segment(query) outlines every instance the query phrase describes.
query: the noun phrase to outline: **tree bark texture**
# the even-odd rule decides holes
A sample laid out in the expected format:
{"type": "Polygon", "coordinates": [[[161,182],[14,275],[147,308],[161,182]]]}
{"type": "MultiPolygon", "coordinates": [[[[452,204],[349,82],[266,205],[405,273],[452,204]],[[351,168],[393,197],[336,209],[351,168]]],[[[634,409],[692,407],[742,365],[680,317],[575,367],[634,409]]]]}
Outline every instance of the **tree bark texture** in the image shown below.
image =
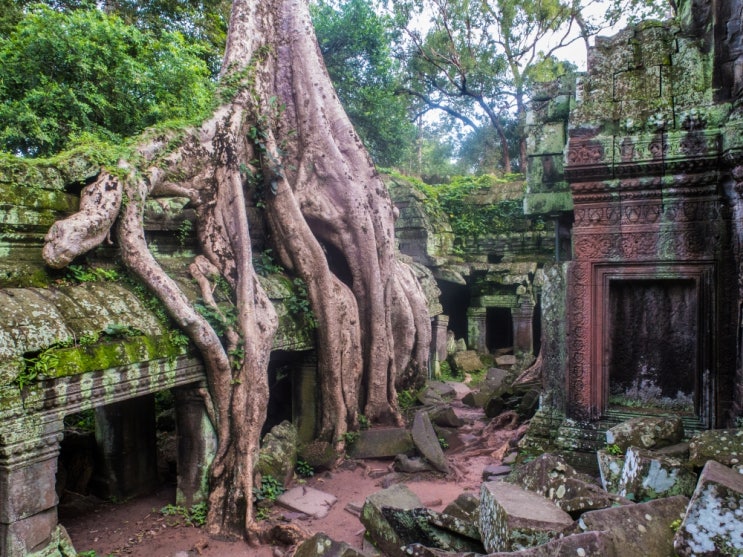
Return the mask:
{"type": "Polygon", "coordinates": [[[178,133],[144,132],[137,150],[85,189],[80,213],[52,226],[43,253],[49,266],[62,267],[103,240],[114,222],[124,264],[160,297],[172,317],[200,350],[206,367],[219,448],[212,466],[207,530],[217,537],[238,537],[255,532],[252,499],[253,471],[269,396],[266,372],[278,318],[253,269],[246,197],[262,194],[273,247],[285,268],[305,281],[317,325],[317,346],[321,412],[317,437],[341,447],[344,432],[357,426],[360,411],[375,422],[400,422],[396,390],[426,376],[431,333],[425,297],[412,270],[395,257],[394,224],[395,210],[381,180],[335,95],[316,43],[305,0],[236,0],[233,5],[221,81],[223,104],[198,128],[178,133]],[[221,335],[200,315],[147,249],[142,222],[145,198],[160,195],[188,196],[197,214],[197,233],[202,253],[190,267],[191,273],[203,290],[203,302],[217,309],[210,292],[215,280],[222,276],[232,288],[238,318],[221,335]]]}

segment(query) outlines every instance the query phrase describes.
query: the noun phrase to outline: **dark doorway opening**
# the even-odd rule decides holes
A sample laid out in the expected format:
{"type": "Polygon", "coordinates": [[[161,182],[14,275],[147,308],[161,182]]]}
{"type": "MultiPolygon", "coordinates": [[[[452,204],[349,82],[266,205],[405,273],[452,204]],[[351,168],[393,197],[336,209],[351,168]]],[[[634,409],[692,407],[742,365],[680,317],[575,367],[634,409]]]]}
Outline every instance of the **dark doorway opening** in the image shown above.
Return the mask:
{"type": "Polygon", "coordinates": [[[509,349],[513,347],[513,321],[510,308],[494,307],[489,307],[486,313],[486,344],[488,351],[492,353],[504,349],[509,349]]]}

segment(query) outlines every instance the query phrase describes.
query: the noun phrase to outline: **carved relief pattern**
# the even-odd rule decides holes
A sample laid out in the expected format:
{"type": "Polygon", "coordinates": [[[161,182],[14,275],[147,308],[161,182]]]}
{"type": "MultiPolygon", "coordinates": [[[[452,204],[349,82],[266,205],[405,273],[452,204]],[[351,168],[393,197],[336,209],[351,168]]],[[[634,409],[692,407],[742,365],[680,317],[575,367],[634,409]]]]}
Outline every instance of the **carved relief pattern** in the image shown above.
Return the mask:
{"type": "Polygon", "coordinates": [[[649,231],[635,232],[629,231],[610,234],[574,234],[574,250],[576,258],[594,261],[639,260],[645,261],[652,260],[687,259],[691,257],[710,258],[714,256],[716,247],[709,240],[713,227],[701,224],[693,229],[677,230],[660,235],[656,232],[649,231]]]}
{"type": "Polygon", "coordinates": [[[590,262],[580,262],[574,261],[571,265],[569,277],[570,287],[568,295],[568,315],[570,335],[569,341],[568,386],[568,409],[570,414],[576,418],[585,419],[590,417],[590,390],[591,386],[590,375],[590,335],[588,334],[590,326],[590,302],[591,266],[590,262]]]}
{"type": "Polygon", "coordinates": [[[576,206],[574,213],[575,219],[574,228],[614,227],[618,225],[630,225],[639,224],[653,225],[659,222],[690,222],[697,221],[702,222],[717,221],[720,216],[720,206],[718,200],[690,200],[686,199],[668,202],[657,202],[599,205],[590,205],[576,206]]]}

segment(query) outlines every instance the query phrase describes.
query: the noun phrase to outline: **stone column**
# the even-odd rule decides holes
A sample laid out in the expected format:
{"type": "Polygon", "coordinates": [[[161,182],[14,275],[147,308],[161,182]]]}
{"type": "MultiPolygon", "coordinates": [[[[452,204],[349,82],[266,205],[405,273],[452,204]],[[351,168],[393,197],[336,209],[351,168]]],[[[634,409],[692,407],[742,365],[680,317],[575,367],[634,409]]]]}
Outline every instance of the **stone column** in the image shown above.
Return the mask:
{"type": "Polygon", "coordinates": [[[439,314],[432,319],[432,340],[431,353],[434,357],[435,361],[438,362],[445,360],[447,356],[447,333],[449,318],[447,315],[439,314]]]}
{"type": "Polygon", "coordinates": [[[519,306],[511,310],[512,315],[513,333],[514,353],[532,354],[534,349],[533,336],[533,325],[534,303],[529,299],[524,299],[519,306]]]}
{"type": "Polygon", "coordinates": [[[468,348],[483,353],[488,351],[486,342],[487,336],[486,320],[487,308],[481,307],[471,307],[467,309],[468,325],[468,348]]]}
{"type": "Polygon", "coordinates": [[[98,450],[97,460],[98,474],[93,479],[94,490],[101,498],[125,498],[149,492],[157,485],[157,465],[155,423],[154,394],[123,401],[96,408],[95,421],[95,433],[98,450]]]}
{"type": "Polygon", "coordinates": [[[196,385],[171,389],[175,398],[177,446],[177,481],[176,504],[189,508],[197,503],[206,502],[208,494],[209,467],[216,453],[217,447],[216,433],[206,411],[204,396],[208,396],[205,386],[196,385]]]}
{"type": "Polygon", "coordinates": [[[55,487],[58,456],[63,427],[62,420],[45,421],[37,416],[35,420],[20,418],[11,424],[5,423],[0,443],[0,557],[26,557],[43,550],[44,555],[59,555],[59,531],[57,521],[57,508],[58,500],[55,487]]]}
{"type": "Polygon", "coordinates": [[[317,364],[316,356],[312,353],[306,353],[304,360],[298,371],[294,372],[292,420],[297,429],[297,438],[299,443],[306,443],[314,440],[317,424],[318,405],[317,364]]]}

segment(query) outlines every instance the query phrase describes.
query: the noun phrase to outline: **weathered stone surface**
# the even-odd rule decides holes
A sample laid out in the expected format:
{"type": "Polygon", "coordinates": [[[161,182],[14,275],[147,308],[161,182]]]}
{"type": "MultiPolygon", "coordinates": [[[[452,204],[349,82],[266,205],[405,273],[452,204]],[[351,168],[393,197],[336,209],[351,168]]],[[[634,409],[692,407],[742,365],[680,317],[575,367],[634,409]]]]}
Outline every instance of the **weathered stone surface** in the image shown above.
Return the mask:
{"type": "Polygon", "coordinates": [[[404,454],[400,454],[395,457],[393,464],[394,470],[397,472],[412,473],[416,473],[435,470],[425,459],[418,457],[409,457],[404,454]]]}
{"type": "Polygon", "coordinates": [[[540,495],[548,498],[564,511],[571,512],[605,508],[613,505],[627,503],[622,498],[610,494],[596,484],[595,480],[589,476],[578,472],[560,456],[551,454],[544,454],[532,461],[517,467],[506,480],[540,495]]]}
{"type": "Polygon", "coordinates": [[[399,538],[405,546],[416,543],[431,547],[435,547],[450,551],[459,552],[473,551],[478,553],[483,551],[482,545],[479,540],[479,534],[475,528],[453,517],[448,517],[425,508],[407,509],[398,509],[387,507],[382,507],[382,513],[399,538]]]}
{"type": "MultiPolygon", "coordinates": [[[[489,553],[486,557],[617,557],[622,554],[616,552],[610,536],[605,532],[586,532],[559,538],[538,546],[512,552],[501,552],[489,553]]],[[[426,547],[418,543],[408,547],[410,557],[479,557],[473,553],[454,553],[426,547]]]]}
{"type": "Polygon", "coordinates": [[[669,498],[659,499],[645,503],[635,504],[585,512],[578,521],[578,529],[584,531],[607,531],[613,540],[617,557],[673,557],[672,525],[683,517],[689,499],[681,495],[669,498]]]}
{"type": "Polygon", "coordinates": [[[477,352],[473,350],[466,350],[461,352],[457,352],[451,355],[449,359],[453,371],[461,375],[478,371],[483,369],[484,366],[477,352]]]}
{"type": "Polygon", "coordinates": [[[674,547],[679,557],[704,556],[735,556],[743,555],[743,477],[735,471],[715,461],[711,460],[705,465],[683,521],[674,538],[674,547]]]}
{"type": "Polygon", "coordinates": [[[457,498],[444,508],[443,513],[444,514],[470,522],[475,525],[479,524],[480,500],[476,494],[471,492],[462,492],[457,498]]]}
{"type": "Polygon", "coordinates": [[[678,443],[682,440],[684,432],[683,423],[681,419],[677,417],[663,416],[665,417],[644,417],[634,418],[611,428],[606,433],[606,440],[608,445],[616,445],[624,452],[631,446],[647,449],[659,448],[678,443]]]}
{"type": "Polygon", "coordinates": [[[271,476],[281,482],[287,483],[293,475],[297,459],[297,434],[296,427],[288,421],[284,421],[271,429],[264,437],[261,448],[257,465],[257,470],[263,476],[271,476]]]}
{"type": "Polygon", "coordinates": [[[743,429],[725,429],[723,430],[710,430],[701,432],[693,436],[689,441],[690,457],[690,464],[700,467],[704,466],[708,460],[714,460],[726,466],[739,465],[743,463],[743,429]]]}
{"type": "Polygon", "coordinates": [[[597,451],[597,459],[602,485],[605,490],[610,493],[618,493],[619,489],[619,481],[621,477],[624,466],[624,451],[620,454],[614,454],[604,449],[597,451]]]}
{"type": "Polygon", "coordinates": [[[449,405],[443,405],[430,409],[428,412],[429,417],[432,424],[443,427],[448,427],[457,428],[463,426],[466,422],[456,414],[453,408],[449,405]]]}
{"type": "Polygon", "coordinates": [[[398,454],[407,453],[413,450],[415,446],[410,431],[402,428],[375,428],[359,432],[359,437],[348,450],[348,453],[351,458],[392,458],[398,454]]]}
{"type": "Polygon", "coordinates": [[[630,446],[625,455],[624,466],[618,482],[618,494],[631,500],[638,501],[644,501],[677,495],[691,496],[697,483],[697,475],[689,468],[687,464],[676,458],[664,456],[659,456],[652,451],[646,451],[630,446]]]}
{"type": "Polygon", "coordinates": [[[436,381],[428,381],[422,392],[425,393],[435,393],[441,399],[445,401],[450,401],[454,399],[456,395],[456,391],[452,385],[446,382],[436,381]]]}
{"type": "Polygon", "coordinates": [[[399,537],[385,517],[382,511],[383,507],[387,507],[406,510],[422,507],[420,499],[404,485],[397,484],[368,496],[362,509],[360,520],[366,529],[369,536],[376,546],[388,557],[405,557],[403,550],[403,545],[399,537]]]}
{"type": "Polygon", "coordinates": [[[516,412],[522,420],[530,419],[536,412],[538,410],[541,392],[536,389],[531,389],[522,396],[518,406],[517,405],[516,412]]]}
{"type": "Polygon", "coordinates": [[[297,486],[281,494],[277,499],[278,503],[292,510],[303,513],[314,518],[324,518],[337,500],[335,496],[307,486],[297,486]]]}
{"type": "Polygon", "coordinates": [[[506,402],[502,397],[498,396],[491,396],[487,401],[484,406],[485,416],[491,419],[498,416],[506,409],[506,402]]]}
{"type": "Polygon", "coordinates": [[[572,518],[548,499],[510,483],[496,481],[481,484],[480,530],[485,548],[488,552],[505,551],[514,551],[543,544],[556,537],[573,523],[572,518]]]}
{"type": "Polygon", "coordinates": [[[455,393],[455,399],[460,400],[469,393],[473,390],[465,384],[461,382],[453,381],[448,381],[444,383],[448,385],[453,389],[455,393]]]}
{"type": "Polygon", "coordinates": [[[445,456],[442,450],[436,433],[426,412],[420,409],[415,415],[412,428],[412,437],[416,447],[429,463],[438,470],[445,473],[449,472],[449,467],[445,456]]]}
{"type": "Polygon", "coordinates": [[[327,470],[332,469],[335,463],[339,460],[339,456],[335,450],[334,446],[330,442],[319,440],[315,440],[306,444],[300,446],[298,450],[298,456],[308,464],[317,470],[327,470]]]}
{"type": "Polygon", "coordinates": [[[338,542],[331,539],[325,533],[319,532],[300,544],[294,553],[294,557],[366,557],[365,554],[343,542],[338,542]]]}
{"type": "Polygon", "coordinates": [[[512,472],[512,467],[507,465],[495,465],[491,464],[484,467],[482,473],[482,477],[483,481],[491,481],[497,477],[504,476],[512,472]]]}
{"type": "Polygon", "coordinates": [[[516,357],[513,355],[504,355],[496,357],[495,361],[497,365],[502,366],[511,366],[516,364],[516,357]]]}

